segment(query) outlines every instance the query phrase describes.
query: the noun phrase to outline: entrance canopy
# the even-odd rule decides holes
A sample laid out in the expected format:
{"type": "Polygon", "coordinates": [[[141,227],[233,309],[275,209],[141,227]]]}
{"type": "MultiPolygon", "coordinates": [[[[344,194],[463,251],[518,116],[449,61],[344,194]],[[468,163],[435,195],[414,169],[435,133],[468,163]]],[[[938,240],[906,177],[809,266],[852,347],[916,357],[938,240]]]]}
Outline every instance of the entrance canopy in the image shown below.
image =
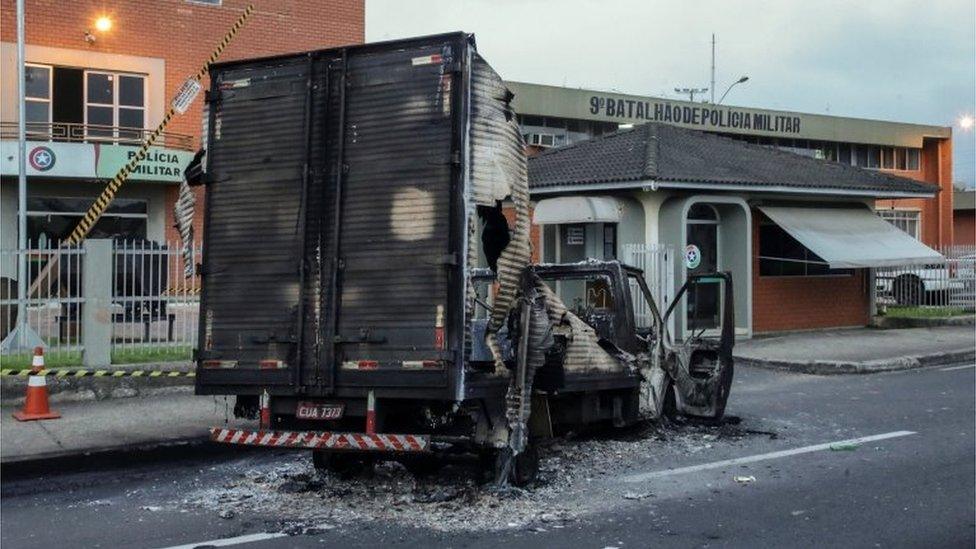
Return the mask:
{"type": "Polygon", "coordinates": [[[865,206],[852,206],[845,207],[787,207],[759,206],[760,210],[803,245],[825,260],[831,268],[865,268],[934,263],[944,259],[940,254],[882,219],[865,206]]]}
{"type": "Polygon", "coordinates": [[[616,223],[620,221],[622,208],[619,202],[613,197],[601,196],[565,196],[540,200],[535,207],[533,222],[538,225],[547,224],[588,223],[616,223]]]}

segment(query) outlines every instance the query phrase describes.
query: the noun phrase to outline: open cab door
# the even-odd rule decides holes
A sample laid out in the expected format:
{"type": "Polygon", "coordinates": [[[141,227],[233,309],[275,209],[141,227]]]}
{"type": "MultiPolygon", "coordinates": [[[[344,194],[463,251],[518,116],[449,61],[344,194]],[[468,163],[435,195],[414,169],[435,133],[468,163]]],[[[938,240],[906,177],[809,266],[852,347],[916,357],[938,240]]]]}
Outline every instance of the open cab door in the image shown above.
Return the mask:
{"type": "MultiPolygon", "coordinates": [[[[667,309],[661,321],[662,342],[665,349],[662,367],[673,380],[676,412],[687,415],[718,420],[723,416],[730,391],[734,368],[732,355],[735,322],[732,278],[729,272],[690,274],[667,309]],[[720,300],[720,327],[697,328],[692,320],[688,332],[678,341],[672,341],[666,330],[670,316],[685,296],[692,297],[698,294],[699,290],[706,287],[713,291],[717,283],[720,300]]],[[[687,299],[689,320],[699,318],[695,305],[703,300],[687,299]]]]}

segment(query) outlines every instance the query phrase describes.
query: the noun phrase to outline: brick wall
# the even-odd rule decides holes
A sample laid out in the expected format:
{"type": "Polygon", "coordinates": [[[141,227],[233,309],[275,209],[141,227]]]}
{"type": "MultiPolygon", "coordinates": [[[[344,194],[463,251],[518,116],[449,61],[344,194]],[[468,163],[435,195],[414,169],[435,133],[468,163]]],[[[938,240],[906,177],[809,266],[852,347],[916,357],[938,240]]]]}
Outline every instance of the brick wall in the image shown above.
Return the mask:
{"type": "Polygon", "coordinates": [[[952,176],[952,142],[948,139],[925,139],[923,144],[920,171],[882,170],[891,174],[937,185],[940,190],[933,199],[893,199],[877,200],[876,209],[887,209],[894,208],[915,209],[920,211],[920,240],[930,246],[935,247],[952,244],[953,240],[952,201],[953,197],[952,176]]]}
{"type": "MultiPolygon", "coordinates": [[[[195,73],[246,6],[247,0],[224,0],[219,7],[180,0],[26,0],[26,44],[159,58],[165,59],[165,95],[169,101],[183,82],[195,73]],[[84,31],[94,28],[94,20],[103,14],[112,18],[114,27],[107,33],[97,33],[97,41],[89,46],[84,40],[84,31]]],[[[277,0],[273,2],[255,2],[257,9],[224,52],[221,61],[309,50],[364,42],[364,0],[277,0]]],[[[166,130],[200,138],[202,97],[197,99],[187,113],[174,119],[166,130]]],[[[0,41],[16,42],[16,0],[0,0],[0,41]]],[[[173,227],[171,203],[175,202],[177,187],[168,187],[167,206],[167,240],[179,239],[173,227]]],[[[199,189],[196,221],[197,239],[201,238],[203,196],[199,189]]],[[[148,120],[147,125],[154,126],[159,120],[148,120]]],[[[210,85],[205,77],[204,90],[210,85]]]]}
{"type": "Polygon", "coordinates": [[[754,333],[815,329],[852,326],[865,326],[868,322],[869,295],[866,290],[866,270],[856,269],[853,276],[807,277],[763,277],[759,275],[759,226],[763,219],[762,213],[753,212],[753,329],[754,333]]]}
{"type": "Polygon", "coordinates": [[[976,244],[976,213],[972,210],[955,210],[953,218],[953,244],[962,245],[971,245],[976,244]]]}

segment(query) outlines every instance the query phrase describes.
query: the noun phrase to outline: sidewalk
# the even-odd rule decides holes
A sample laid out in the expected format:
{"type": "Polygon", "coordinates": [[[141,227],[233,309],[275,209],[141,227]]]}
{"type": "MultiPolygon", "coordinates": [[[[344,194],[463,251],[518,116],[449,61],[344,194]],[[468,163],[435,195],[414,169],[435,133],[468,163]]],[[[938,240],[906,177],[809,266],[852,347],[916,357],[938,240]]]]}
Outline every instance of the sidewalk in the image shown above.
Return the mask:
{"type": "MultiPolygon", "coordinates": [[[[128,450],[143,447],[155,447],[183,442],[203,442],[209,437],[208,427],[224,425],[225,409],[223,397],[197,396],[190,394],[171,394],[141,398],[116,398],[104,401],[68,402],[52,405],[53,409],[63,414],[59,420],[19,422],[10,417],[17,407],[3,405],[0,421],[0,463],[4,464],[119,450],[128,450]]],[[[247,422],[233,418],[233,399],[228,397],[226,415],[229,425],[243,425],[247,422]]]]}
{"type": "Polygon", "coordinates": [[[976,337],[973,326],[940,326],[942,327],[886,330],[868,328],[806,332],[758,338],[737,342],[734,351],[736,365],[756,366],[822,375],[877,372],[976,361],[976,337]]]}

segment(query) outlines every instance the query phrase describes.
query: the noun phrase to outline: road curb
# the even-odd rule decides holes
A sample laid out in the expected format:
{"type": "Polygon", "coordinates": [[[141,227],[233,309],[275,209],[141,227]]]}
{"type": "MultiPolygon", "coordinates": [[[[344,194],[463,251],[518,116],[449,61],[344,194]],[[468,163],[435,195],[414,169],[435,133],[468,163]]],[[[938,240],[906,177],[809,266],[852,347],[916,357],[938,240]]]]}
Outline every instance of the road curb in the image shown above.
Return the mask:
{"type": "Polygon", "coordinates": [[[976,362],[976,349],[968,349],[923,355],[908,356],[889,359],[866,361],[794,361],[763,359],[753,357],[733,356],[736,366],[748,366],[799,373],[821,375],[866,374],[947,365],[963,362],[976,362]]]}
{"type": "Polygon", "coordinates": [[[976,325],[976,316],[972,315],[960,315],[960,316],[945,318],[921,318],[878,316],[872,319],[871,326],[875,328],[884,330],[893,329],[928,328],[935,328],[945,326],[972,326],[976,325]]]}
{"type": "Polygon", "coordinates": [[[128,466],[179,460],[191,460],[205,457],[226,455],[230,456],[242,454],[250,449],[212,443],[208,432],[200,435],[156,441],[143,441],[129,444],[52,452],[8,459],[0,461],[2,466],[0,478],[6,480],[51,474],[59,474],[89,471],[102,471],[108,469],[120,469],[128,466]]]}

